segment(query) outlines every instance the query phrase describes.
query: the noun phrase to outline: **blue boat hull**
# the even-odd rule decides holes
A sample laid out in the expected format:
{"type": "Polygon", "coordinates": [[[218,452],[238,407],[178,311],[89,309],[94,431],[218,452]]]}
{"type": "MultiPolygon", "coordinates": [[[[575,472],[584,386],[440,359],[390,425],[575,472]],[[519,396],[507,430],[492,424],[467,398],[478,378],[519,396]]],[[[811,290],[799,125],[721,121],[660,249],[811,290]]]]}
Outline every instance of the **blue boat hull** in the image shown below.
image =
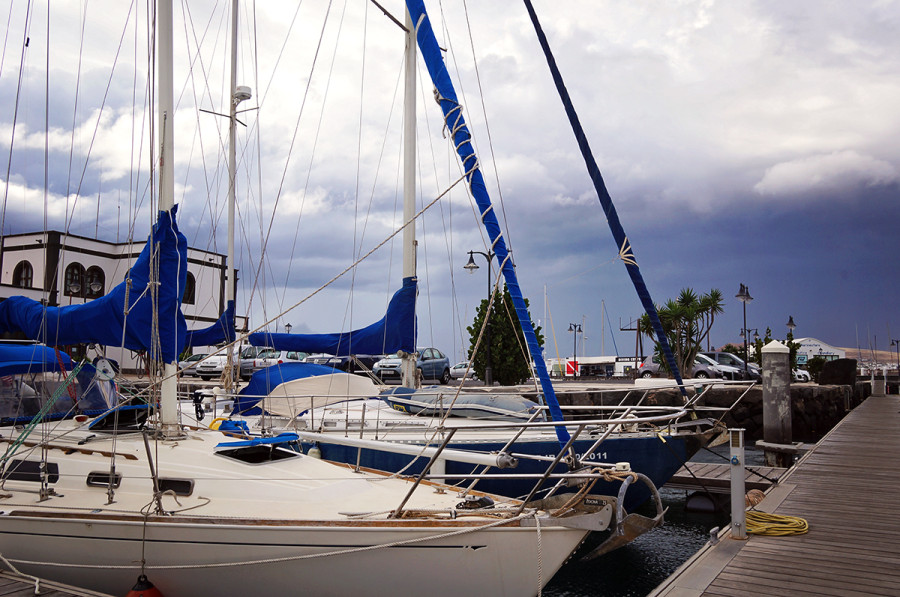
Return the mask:
{"type": "MultiPolygon", "coordinates": [[[[664,485],[690,457],[708,441],[708,435],[699,432],[695,434],[664,435],[665,443],[657,436],[612,437],[604,441],[599,452],[588,456],[583,463],[600,462],[607,463],[628,462],[633,470],[648,476],[657,487],[664,485]]],[[[429,459],[420,457],[413,462],[413,457],[408,455],[323,443],[318,445],[323,459],[353,465],[390,472],[397,472],[403,470],[404,474],[414,475],[422,471],[429,459]]],[[[535,484],[535,479],[481,479],[475,487],[480,491],[518,498],[527,496],[535,484]]],[[[553,456],[559,451],[559,444],[554,440],[522,441],[516,444],[512,451],[519,454],[553,456]]],[[[631,511],[650,497],[650,490],[642,482],[631,486],[626,494],[625,509],[631,511]]],[[[521,458],[517,467],[512,469],[491,469],[489,473],[543,473],[549,464],[521,458]]],[[[498,442],[450,443],[449,448],[485,452],[499,451],[504,446],[498,442]]],[[[447,461],[445,470],[448,475],[462,475],[481,472],[476,465],[447,461]]],[[[617,496],[621,482],[598,481],[590,493],[617,496]]],[[[595,440],[577,440],[573,446],[580,458],[595,440]]],[[[564,464],[556,466],[556,472],[567,472],[564,464]]],[[[548,489],[555,481],[547,481],[543,487],[548,489]]],[[[312,444],[304,442],[304,451],[308,451],[312,444]]],[[[459,482],[448,478],[447,483],[459,482]]]]}

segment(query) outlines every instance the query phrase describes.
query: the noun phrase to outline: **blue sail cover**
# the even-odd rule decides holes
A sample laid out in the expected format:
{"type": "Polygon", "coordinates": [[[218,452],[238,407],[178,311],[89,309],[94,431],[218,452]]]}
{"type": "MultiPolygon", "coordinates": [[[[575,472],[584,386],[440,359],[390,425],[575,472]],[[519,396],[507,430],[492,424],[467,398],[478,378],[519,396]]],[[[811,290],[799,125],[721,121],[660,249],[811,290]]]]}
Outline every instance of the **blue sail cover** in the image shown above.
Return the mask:
{"type": "Polygon", "coordinates": [[[0,344],[0,376],[60,371],[60,360],[65,370],[70,370],[74,367],[72,361],[68,354],[61,352],[57,353],[53,348],[36,344],[27,345],[19,344],[0,344]]]}
{"type": "Polygon", "coordinates": [[[233,300],[229,300],[226,309],[217,321],[209,327],[197,330],[188,330],[185,339],[185,348],[196,346],[213,346],[224,342],[233,343],[236,337],[234,322],[235,322],[235,304],[233,300]]]}
{"type": "Polygon", "coordinates": [[[618,217],[617,212],[592,153],[585,134],[554,58],[530,0],[525,0],[525,4],[548,63],[551,73],[590,175],[621,257],[641,302],[650,319],[653,329],[670,369],[673,373],[682,395],[686,397],[686,393],[681,376],[664,332],[655,306],[644,281],[632,248],[618,217]]]}
{"type": "Polygon", "coordinates": [[[326,334],[294,334],[258,332],[249,335],[250,345],[270,347],[280,350],[299,351],[310,353],[324,353],[336,356],[371,354],[387,354],[402,350],[415,353],[416,339],[416,327],[415,308],[417,281],[415,277],[404,278],[401,289],[394,294],[390,301],[385,315],[381,320],[366,327],[349,332],[326,334]]]}
{"type": "MultiPolygon", "coordinates": [[[[563,417],[547,371],[542,349],[538,343],[529,314],[525,305],[523,293],[518,283],[515,269],[491,203],[465,121],[462,115],[462,108],[458,100],[422,0],[407,0],[406,5],[416,30],[417,42],[436,91],[439,103],[468,180],[471,192],[482,215],[482,222],[491,241],[491,247],[499,262],[532,359],[552,418],[556,421],[562,421],[563,417]]],[[[563,426],[556,426],[556,434],[561,445],[566,444],[571,437],[563,426]]]]}
{"type": "Polygon", "coordinates": [[[180,306],[187,275],[187,244],[185,236],[179,232],[175,217],[177,206],[173,206],[170,212],[161,211],[145,246],[131,270],[131,289],[127,289],[127,280],[114,287],[107,295],[83,304],[58,307],[46,307],[38,302],[23,296],[14,296],[0,303],[0,333],[21,332],[31,339],[52,346],[92,343],[149,352],[151,359],[169,363],[175,362],[183,349],[186,331],[186,324],[180,306]],[[156,309],[148,286],[152,260],[154,269],[159,272],[158,303],[156,309]],[[152,332],[155,318],[158,322],[159,344],[153,342],[152,332]],[[126,318],[126,293],[128,313],[126,318]]]}

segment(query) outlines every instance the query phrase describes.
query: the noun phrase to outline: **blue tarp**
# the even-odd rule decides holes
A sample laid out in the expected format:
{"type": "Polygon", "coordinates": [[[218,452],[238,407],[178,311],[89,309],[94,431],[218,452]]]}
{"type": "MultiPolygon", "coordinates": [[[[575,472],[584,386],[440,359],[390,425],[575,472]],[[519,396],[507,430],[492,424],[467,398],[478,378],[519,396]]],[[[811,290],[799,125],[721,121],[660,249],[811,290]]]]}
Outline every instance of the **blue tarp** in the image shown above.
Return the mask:
{"type": "Polygon", "coordinates": [[[235,305],[233,300],[228,302],[226,309],[217,321],[209,327],[198,330],[191,330],[187,331],[185,339],[185,348],[196,346],[212,346],[227,342],[229,343],[234,342],[236,336],[234,324],[235,318],[235,305]]]}
{"type": "MultiPolygon", "coordinates": [[[[417,42],[436,91],[436,95],[464,170],[468,175],[468,181],[472,195],[482,215],[482,222],[489,237],[492,249],[498,260],[538,376],[546,402],[553,420],[562,421],[563,417],[545,365],[542,349],[538,343],[511,258],[490,200],[465,121],[462,115],[462,107],[459,103],[422,0],[406,0],[407,8],[416,29],[417,42]]],[[[558,425],[556,432],[560,445],[567,443],[570,436],[564,427],[558,425]]]]}
{"type": "Polygon", "coordinates": [[[60,307],[46,307],[38,302],[23,296],[14,296],[0,303],[0,332],[22,332],[29,338],[51,347],[87,343],[93,343],[147,352],[151,359],[175,363],[184,346],[186,326],[180,306],[187,275],[187,244],[185,236],[179,232],[175,217],[177,205],[170,212],[161,211],[147,243],[131,269],[131,288],[127,289],[127,280],[119,284],[106,295],[83,304],[60,307]],[[155,269],[159,271],[158,304],[156,309],[148,287],[152,255],[156,261],[155,269]],[[154,327],[154,319],[158,319],[159,339],[158,347],[152,340],[151,332],[154,327]],[[128,297],[128,315],[125,317],[126,293],[128,297]]]}
{"type": "Polygon", "coordinates": [[[36,344],[31,345],[11,344],[0,344],[0,375],[4,376],[17,374],[47,372],[60,372],[60,358],[66,370],[70,370],[74,367],[72,361],[68,354],[60,352],[58,358],[55,350],[49,347],[36,344]]]}
{"type": "Polygon", "coordinates": [[[416,326],[415,309],[417,281],[415,277],[404,278],[402,287],[393,296],[389,303],[385,316],[377,322],[366,327],[349,332],[325,334],[293,334],[260,332],[249,335],[250,345],[270,347],[280,350],[299,351],[310,353],[324,353],[336,356],[371,354],[387,354],[402,350],[415,353],[416,337],[416,326]]]}
{"type": "Polygon", "coordinates": [[[241,389],[235,401],[233,410],[237,413],[250,414],[249,409],[253,408],[260,400],[280,384],[297,379],[334,374],[335,370],[327,366],[310,363],[284,363],[259,370],[252,374],[249,384],[241,389]]]}

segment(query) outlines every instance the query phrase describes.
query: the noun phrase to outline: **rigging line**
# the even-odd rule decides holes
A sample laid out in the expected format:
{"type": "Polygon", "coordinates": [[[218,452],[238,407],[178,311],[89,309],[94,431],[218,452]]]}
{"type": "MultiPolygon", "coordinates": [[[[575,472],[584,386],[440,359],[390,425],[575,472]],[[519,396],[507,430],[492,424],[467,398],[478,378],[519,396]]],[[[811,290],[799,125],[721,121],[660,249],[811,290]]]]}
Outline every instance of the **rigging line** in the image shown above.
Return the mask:
{"type": "MultiPolygon", "coordinates": [[[[4,233],[5,219],[10,183],[9,183],[15,136],[25,68],[25,58],[28,45],[29,35],[32,19],[31,11],[32,5],[31,0],[29,0],[27,6],[23,34],[16,91],[13,114],[13,120],[10,135],[10,146],[6,172],[2,210],[0,210],[0,238],[4,233]]],[[[44,210],[44,220],[45,224],[44,228],[46,231],[47,211],[47,206],[45,201],[44,210]]]]}
{"type": "MultiPolygon", "coordinates": [[[[351,258],[355,258],[357,254],[357,241],[362,246],[363,238],[357,239],[359,222],[359,212],[362,140],[364,94],[365,90],[365,78],[366,66],[365,62],[368,27],[368,9],[369,3],[365,1],[363,11],[363,30],[360,74],[359,111],[357,138],[356,172],[355,177],[353,229],[351,258]]],[[[353,289],[355,285],[356,270],[354,270],[351,280],[351,289],[348,300],[348,308],[350,313],[349,326],[352,330],[353,312],[353,289]]],[[[350,341],[352,342],[352,335],[350,341]]],[[[352,351],[352,344],[350,350],[352,351]]]]}
{"type": "Polygon", "coordinates": [[[354,268],[363,261],[387,244],[396,236],[401,233],[404,229],[422,215],[435,204],[447,195],[456,185],[465,180],[467,175],[464,174],[417,212],[399,228],[394,231],[362,256],[315,290],[302,299],[280,313],[276,318],[270,319],[254,329],[253,332],[260,331],[280,317],[303,304],[328,287],[354,268]]]}
{"type": "MultiPolygon", "coordinates": [[[[201,80],[206,84],[202,86],[203,92],[200,94],[206,96],[211,105],[215,105],[209,85],[209,76],[200,50],[210,30],[213,17],[213,13],[211,13],[201,37],[197,39],[193,18],[189,4],[183,3],[183,20],[185,35],[185,46],[189,47],[192,40],[197,52],[190,63],[188,71],[188,79],[192,83],[191,88],[193,92],[195,118],[200,122],[199,108],[202,102],[197,100],[197,86],[194,82],[195,65],[199,63],[199,67],[202,75],[201,80]],[[190,33],[194,34],[191,41],[190,33]]],[[[210,181],[209,170],[206,164],[206,153],[203,140],[202,127],[198,126],[194,136],[194,141],[199,140],[200,148],[200,158],[203,165],[202,169],[203,177],[206,188],[207,199],[206,206],[212,223],[206,230],[207,234],[206,247],[215,246],[215,231],[218,220],[209,198],[213,195],[210,181]]],[[[227,142],[223,138],[221,129],[219,129],[219,150],[224,153],[227,142]]],[[[193,233],[195,241],[202,230],[203,226],[198,226],[193,233]]],[[[218,173],[221,163],[217,160],[215,179],[219,179],[218,173]]],[[[194,150],[193,143],[189,155],[189,164],[194,150]]],[[[190,171],[190,166],[185,173],[185,185],[190,171]]],[[[205,216],[207,210],[203,210],[205,216]]]]}
{"type": "MultiPolygon", "coordinates": [[[[72,206],[72,212],[66,214],[67,220],[64,231],[67,235],[74,217],[74,214],[87,173],[91,153],[98,136],[100,128],[101,118],[107,103],[112,85],[113,77],[125,39],[126,28],[123,27],[112,62],[112,66],[106,85],[99,109],[93,132],[88,146],[87,153],[78,183],[76,188],[72,206]]],[[[126,16],[126,24],[130,21],[134,4],[132,3],[129,7],[128,13],[126,16]]],[[[71,171],[67,177],[67,201],[70,194],[68,185],[71,171]]],[[[65,247],[65,240],[63,244],[65,247]]]]}
{"type": "Polygon", "coordinates": [[[269,238],[271,234],[278,205],[282,196],[293,149],[299,134],[300,123],[312,83],[312,79],[321,49],[328,20],[327,16],[331,10],[332,0],[329,0],[326,12],[326,17],[323,21],[316,47],[306,86],[288,151],[288,157],[285,162],[272,210],[272,214],[265,234],[261,236],[260,261],[257,265],[251,292],[251,297],[255,294],[258,284],[260,274],[263,270],[263,262],[269,238]]]}
{"type": "Polygon", "coordinates": [[[561,280],[551,285],[548,285],[548,287],[558,286],[576,278],[583,276],[589,273],[606,266],[614,262],[621,257],[617,254],[616,256],[595,266],[581,272],[568,277],[561,280]]]}
{"type": "MultiPolygon", "coordinates": [[[[484,93],[480,76],[474,43],[474,38],[472,32],[468,11],[467,1],[463,0],[463,6],[470,45],[472,53],[472,59],[484,121],[484,126],[487,137],[489,153],[490,153],[494,176],[497,186],[497,194],[503,216],[505,235],[510,250],[513,250],[510,232],[508,225],[508,219],[505,210],[505,204],[499,177],[499,171],[496,161],[496,155],[493,147],[491,129],[484,100],[484,93]]],[[[462,90],[461,77],[456,77],[460,82],[460,88],[464,98],[466,94],[462,90]]]]}
{"type": "MultiPolygon", "coordinates": [[[[310,157],[309,164],[306,170],[306,176],[303,189],[303,198],[295,229],[293,242],[285,275],[285,281],[282,287],[281,305],[285,299],[294,256],[300,232],[303,208],[306,198],[308,194],[315,156],[315,150],[318,145],[319,136],[321,129],[321,125],[324,114],[324,101],[313,139],[313,148],[310,157]]],[[[383,158],[387,135],[386,133],[383,141],[378,163],[379,167],[383,158]]],[[[373,198],[375,194],[375,184],[377,184],[377,167],[376,170],[376,180],[373,184],[372,193],[373,198]]],[[[352,257],[355,259],[358,255],[354,247],[354,253],[352,257]]],[[[398,76],[397,87],[399,87],[400,78],[398,76]]],[[[388,122],[388,130],[390,125],[390,116],[388,122]]],[[[361,248],[362,239],[360,239],[360,252],[361,248]]],[[[311,84],[312,75],[308,84],[311,84]]],[[[331,77],[329,75],[329,87],[331,77]]],[[[354,236],[354,242],[356,242],[355,234],[354,236]]],[[[370,202],[370,212],[371,210],[371,200],[370,202]]],[[[333,69],[333,60],[331,67],[333,69]]],[[[402,72],[402,66],[399,72],[402,72]]],[[[392,109],[391,113],[393,113],[393,104],[392,109]]]]}

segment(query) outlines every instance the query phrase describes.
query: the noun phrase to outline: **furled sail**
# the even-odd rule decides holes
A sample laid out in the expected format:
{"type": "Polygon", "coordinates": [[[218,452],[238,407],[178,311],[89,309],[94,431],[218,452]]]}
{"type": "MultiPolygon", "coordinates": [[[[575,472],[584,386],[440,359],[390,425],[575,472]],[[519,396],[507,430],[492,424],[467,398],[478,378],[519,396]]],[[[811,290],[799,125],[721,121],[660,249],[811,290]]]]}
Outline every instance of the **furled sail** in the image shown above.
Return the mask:
{"type": "Polygon", "coordinates": [[[391,298],[385,316],[380,320],[366,327],[348,332],[325,334],[296,334],[259,332],[250,334],[249,341],[252,345],[271,347],[275,349],[330,354],[336,356],[346,356],[352,354],[387,354],[401,350],[414,353],[416,342],[416,329],[415,308],[417,281],[414,277],[404,278],[402,286],[391,298]]]}
{"type": "Polygon", "coordinates": [[[655,306],[644,281],[631,246],[618,217],[617,212],[592,153],[585,134],[543,31],[530,0],[524,1],[549,66],[555,84],[563,104],[599,199],[607,219],[608,224],[619,250],[620,257],[625,265],[642,305],[647,313],[664,356],[685,398],[686,394],[681,376],[664,332],[655,306]]]}
{"type": "Polygon", "coordinates": [[[170,211],[161,211],[146,244],[125,280],[104,296],[83,304],[51,308],[24,296],[14,296],[0,303],[0,332],[22,332],[29,338],[50,346],[95,343],[107,346],[123,346],[131,350],[147,351],[151,359],[174,363],[185,345],[186,324],[180,306],[186,281],[187,240],[178,229],[175,215],[178,207],[174,205],[170,211]],[[158,272],[160,285],[149,284],[151,270],[158,272]],[[158,329],[158,342],[153,331],[158,329]]]}
{"type": "Polygon", "coordinates": [[[185,339],[185,347],[200,346],[213,346],[224,342],[233,343],[236,337],[235,328],[235,305],[234,301],[229,301],[225,310],[218,320],[209,327],[196,330],[188,330],[185,339]]]}
{"type": "MultiPolygon", "coordinates": [[[[446,125],[452,136],[472,193],[482,215],[482,222],[491,242],[491,247],[498,260],[517,315],[551,415],[554,420],[562,421],[563,417],[545,365],[542,349],[538,343],[511,258],[491,203],[465,121],[462,114],[462,107],[459,103],[422,0],[407,0],[407,7],[416,31],[417,43],[436,91],[435,96],[443,112],[446,125]]],[[[570,437],[564,426],[556,426],[556,433],[561,444],[567,443],[570,437]]]]}

